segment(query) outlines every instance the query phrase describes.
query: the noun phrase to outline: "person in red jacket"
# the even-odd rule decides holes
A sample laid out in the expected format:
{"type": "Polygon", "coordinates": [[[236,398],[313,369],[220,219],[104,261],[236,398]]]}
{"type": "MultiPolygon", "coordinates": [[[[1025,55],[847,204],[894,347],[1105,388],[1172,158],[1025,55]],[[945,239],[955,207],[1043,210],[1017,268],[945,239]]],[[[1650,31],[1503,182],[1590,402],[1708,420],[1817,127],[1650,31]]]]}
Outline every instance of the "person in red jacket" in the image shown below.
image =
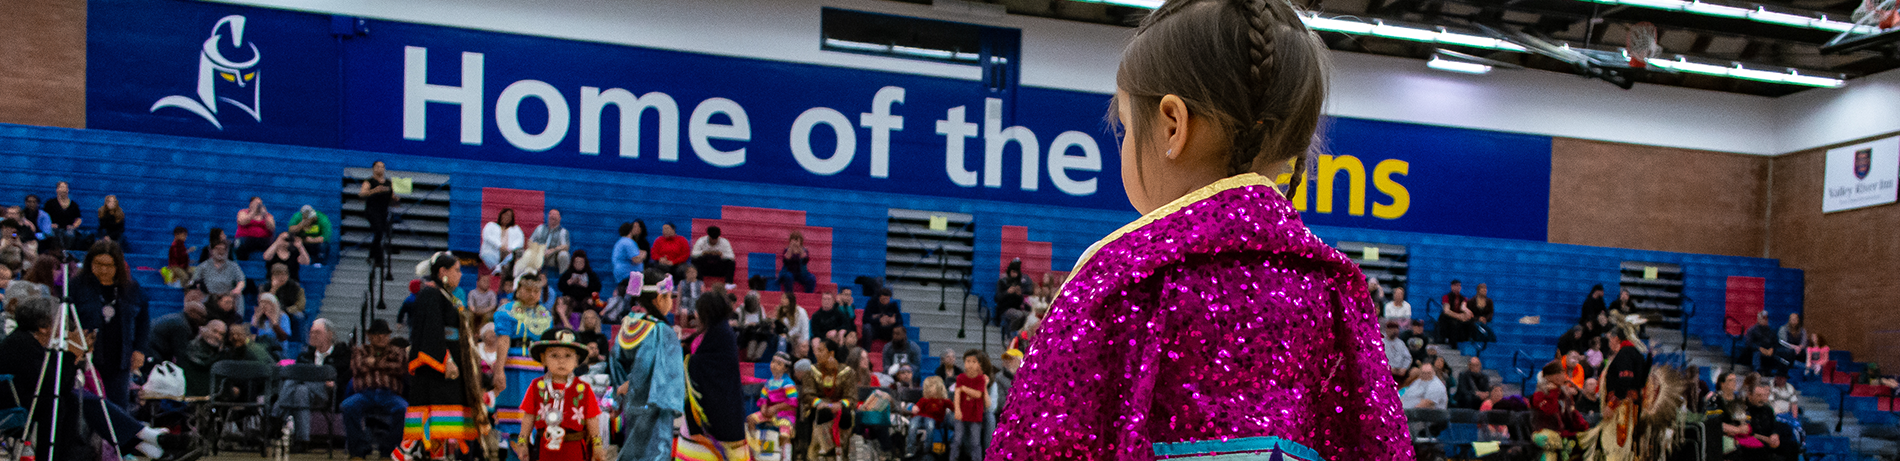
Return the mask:
{"type": "Polygon", "coordinates": [[[677,279],[684,279],[684,271],[690,259],[691,242],[678,234],[675,225],[671,223],[664,223],[662,227],[660,237],[656,238],[651,247],[651,257],[648,262],[650,268],[673,275],[677,279]]]}
{"type": "Polygon", "coordinates": [[[1564,459],[1563,454],[1576,450],[1576,437],[1578,433],[1588,429],[1588,424],[1572,403],[1578,390],[1566,376],[1562,366],[1553,362],[1543,368],[1538,388],[1531,398],[1531,406],[1533,410],[1533,442],[1545,451],[1545,459],[1564,459]]]}

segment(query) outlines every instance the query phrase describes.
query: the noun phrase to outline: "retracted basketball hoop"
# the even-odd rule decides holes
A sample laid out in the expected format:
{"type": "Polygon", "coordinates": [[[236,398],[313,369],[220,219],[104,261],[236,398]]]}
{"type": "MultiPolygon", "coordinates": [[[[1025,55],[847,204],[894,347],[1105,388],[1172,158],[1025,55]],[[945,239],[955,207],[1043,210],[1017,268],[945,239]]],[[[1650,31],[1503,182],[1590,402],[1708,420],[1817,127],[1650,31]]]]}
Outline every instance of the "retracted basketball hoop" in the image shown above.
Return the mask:
{"type": "Polygon", "coordinates": [[[1657,27],[1649,22],[1640,22],[1631,26],[1626,37],[1626,52],[1631,67],[1639,69],[1646,68],[1648,60],[1659,54],[1662,50],[1658,41],[1659,33],[1657,27]]]}

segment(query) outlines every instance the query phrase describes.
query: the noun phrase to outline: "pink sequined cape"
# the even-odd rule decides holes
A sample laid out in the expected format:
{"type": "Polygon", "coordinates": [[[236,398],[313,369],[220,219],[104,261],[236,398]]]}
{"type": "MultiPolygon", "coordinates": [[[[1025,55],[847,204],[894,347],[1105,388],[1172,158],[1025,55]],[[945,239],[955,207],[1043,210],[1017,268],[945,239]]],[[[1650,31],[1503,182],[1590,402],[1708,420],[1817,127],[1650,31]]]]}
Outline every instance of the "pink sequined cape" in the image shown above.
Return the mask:
{"type": "Polygon", "coordinates": [[[1308,447],[1325,459],[1337,461],[1412,460],[1413,456],[1397,391],[1386,367],[1376,309],[1369,300],[1364,277],[1356,265],[1312,234],[1269,180],[1255,173],[1223,179],[1154,211],[1099,241],[1083,256],[1038,331],[1011,391],[989,454],[994,459],[1023,460],[1078,459],[1154,460],[1156,444],[1274,437],[1308,447]]]}

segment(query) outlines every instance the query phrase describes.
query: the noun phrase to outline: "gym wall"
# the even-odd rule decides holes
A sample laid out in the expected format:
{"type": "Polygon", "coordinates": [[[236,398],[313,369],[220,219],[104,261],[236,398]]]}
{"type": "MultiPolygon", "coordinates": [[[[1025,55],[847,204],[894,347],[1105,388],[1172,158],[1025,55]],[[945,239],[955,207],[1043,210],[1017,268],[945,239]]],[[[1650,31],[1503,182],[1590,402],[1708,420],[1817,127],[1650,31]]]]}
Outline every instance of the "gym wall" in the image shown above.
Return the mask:
{"type": "Polygon", "coordinates": [[[83,128],[85,120],[86,31],[87,3],[82,0],[14,0],[6,3],[8,38],[0,46],[0,62],[8,63],[0,68],[0,123],[83,128]]]}
{"type": "MultiPolygon", "coordinates": [[[[1893,231],[1900,228],[1900,205],[1893,204],[1822,214],[1823,178],[1827,146],[1773,158],[1771,203],[1768,209],[1770,257],[1779,258],[1785,267],[1801,268],[1807,275],[1806,301],[1807,319],[1815,331],[1827,336],[1832,348],[1853,350],[1857,361],[1877,360],[1890,366],[1900,362],[1900,298],[1900,279],[1894,275],[1900,266],[1900,239],[1893,238],[1893,231]]],[[[1892,133],[1839,144],[1847,145],[1900,134],[1892,133]]]]}
{"type": "Polygon", "coordinates": [[[1558,138],[1552,141],[1552,183],[1549,241],[1555,243],[1767,258],[1764,249],[1768,167],[1772,157],[1558,138]]]}

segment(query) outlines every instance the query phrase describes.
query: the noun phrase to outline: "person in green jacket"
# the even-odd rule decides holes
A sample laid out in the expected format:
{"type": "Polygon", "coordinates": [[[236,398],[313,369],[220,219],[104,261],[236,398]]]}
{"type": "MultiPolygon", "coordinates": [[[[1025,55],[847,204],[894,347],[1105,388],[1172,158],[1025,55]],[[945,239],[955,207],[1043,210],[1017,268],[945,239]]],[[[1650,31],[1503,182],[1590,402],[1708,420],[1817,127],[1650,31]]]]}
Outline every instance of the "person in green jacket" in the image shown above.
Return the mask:
{"type": "Polygon", "coordinates": [[[199,329],[199,337],[188,344],[178,363],[186,378],[186,395],[195,397],[210,395],[213,385],[211,373],[211,366],[224,358],[223,346],[227,332],[227,325],[221,320],[213,319],[199,329]]]}
{"type": "Polygon", "coordinates": [[[292,225],[289,229],[291,234],[300,239],[306,250],[314,259],[323,260],[324,256],[324,245],[327,241],[326,237],[331,234],[334,229],[329,218],[309,205],[304,205],[292,221],[292,225]]]}

